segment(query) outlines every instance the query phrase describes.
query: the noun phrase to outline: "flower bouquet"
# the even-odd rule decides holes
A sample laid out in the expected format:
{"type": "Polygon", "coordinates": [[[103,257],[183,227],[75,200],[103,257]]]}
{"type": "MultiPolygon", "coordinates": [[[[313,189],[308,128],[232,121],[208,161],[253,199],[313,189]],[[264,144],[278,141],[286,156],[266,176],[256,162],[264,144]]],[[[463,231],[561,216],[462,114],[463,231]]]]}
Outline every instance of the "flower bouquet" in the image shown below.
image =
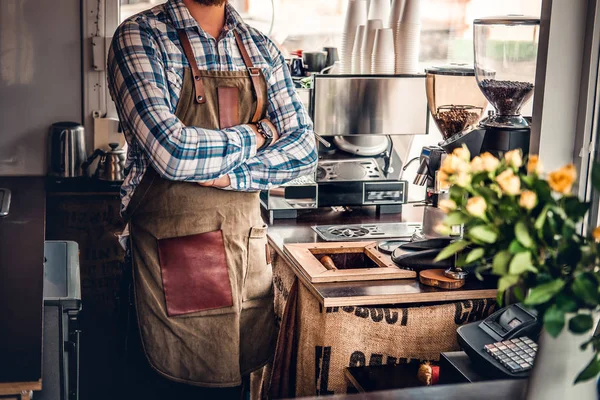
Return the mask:
{"type": "MultiPolygon", "coordinates": [[[[581,201],[570,193],[576,178],[575,166],[568,165],[545,176],[537,156],[531,156],[525,166],[520,150],[508,152],[501,160],[488,153],[472,158],[465,147],[456,150],[445,159],[439,172],[440,181],[450,185],[450,199],[440,201],[439,206],[448,214],[444,224],[437,229],[446,235],[454,225],[463,225],[463,236],[441,251],[437,261],[456,256],[457,266],[473,268],[479,278],[484,270],[498,276],[498,300],[500,304],[507,287],[514,287],[514,295],[527,306],[536,310],[546,332],[555,338],[567,327],[571,333],[591,336],[600,299],[599,246],[596,240],[600,239],[600,228],[595,229],[591,238],[581,234],[580,226],[589,208],[589,204],[581,201]]],[[[592,345],[594,357],[578,375],[575,382],[589,380],[600,373],[600,338],[592,338],[582,344],[582,350],[592,345]]],[[[593,172],[594,186],[600,190],[600,169],[596,166],[593,172]]]]}

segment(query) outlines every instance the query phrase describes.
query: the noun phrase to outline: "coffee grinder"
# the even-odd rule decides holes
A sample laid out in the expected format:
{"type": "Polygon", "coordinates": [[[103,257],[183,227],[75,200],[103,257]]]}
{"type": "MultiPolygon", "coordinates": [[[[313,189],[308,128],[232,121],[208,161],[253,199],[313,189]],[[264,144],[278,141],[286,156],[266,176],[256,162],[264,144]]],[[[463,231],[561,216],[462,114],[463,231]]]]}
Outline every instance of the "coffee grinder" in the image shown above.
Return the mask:
{"type": "Polygon", "coordinates": [[[426,89],[429,111],[444,139],[439,146],[424,146],[419,157],[420,165],[413,184],[426,186],[425,208],[424,210],[422,238],[428,239],[442,237],[436,231],[436,227],[444,220],[445,215],[438,207],[438,201],[448,197],[448,188],[442,187],[437,177],[437,173],[446,154],[463,145],[467,146],[473,155],[478,155],[484,138],[484,132],[476,129],[478,123],[484,114],[488,103],[477,86],[474,69],[462,64],[454,64],[447,66],[426,69],[426,89]]]}
{"type": "Polygon", "coordinates": [[[494,108],[480,124],[480,129],[485,131],[481,152],[489,152],[498,157],[509,150],[521,149],[524,155],[529,153],[530,131],[529,122],[521,114],[521,108],[533,97],[539,35],[540,19],[514,15],[503,17],[484,18],[474,20],[474,44],[475,76],[480,90],[494,108]]]}
{"type": "MultiPolygon", "coordinates": [[[[454,238],[437,233],[437,227],[443,223],[446,215],[438,206],[439,201],[449,197],[449,187],[443,187],[438,177],[438,172],[447,153],[451,153],[456,148],[466,145],[473,156],[479,154],[484,139],[485,131],[477,128],[479,122],[485,113],[488,103],[478,87],[473,67],[455,64],[449,66],[426,69],[426,91],[429,111],[444,139],[438,146],[423,146],[419,159],[420,165],[413,183],[426,187],[422,232],[413,236],[414,243],[403,246],[392,255],[392,259],[399,265],[408,267],[419,266],[424,269],[435,268],[426,273],[436,274],[443,280],[447,278],[457,287],[462,286],[467,275],[466,271],[455,266],[453,262],[436,263],[434,260],[437,255],[454,238]],[[407,253],[405,250],[417,250],[412,246],[422,247],[421,251],[407,253]]],[[[455,235],[460,236],[462,230],[458,226],[455,235]]]]}

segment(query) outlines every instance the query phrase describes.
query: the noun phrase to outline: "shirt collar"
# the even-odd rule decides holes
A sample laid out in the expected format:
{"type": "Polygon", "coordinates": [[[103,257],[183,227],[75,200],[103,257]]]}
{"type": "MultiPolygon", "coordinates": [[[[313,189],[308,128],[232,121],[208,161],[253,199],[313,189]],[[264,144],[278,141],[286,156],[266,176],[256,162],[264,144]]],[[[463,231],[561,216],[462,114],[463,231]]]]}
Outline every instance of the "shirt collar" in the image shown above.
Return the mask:
{"type": "MultiPolygon", "coordinates": [[[[192,16],[182,0],[169,0],[166,5],[166,9],[169,14],[176,29],[186,29],[194,27],[200,28],[197,22],[192,16]]],[[[233,30],[238,24],[243,23],[241,16],[237,12],[228,2],[225,7],[225,15],[226,13],[225,25],[229,30],[233,30]]]]}

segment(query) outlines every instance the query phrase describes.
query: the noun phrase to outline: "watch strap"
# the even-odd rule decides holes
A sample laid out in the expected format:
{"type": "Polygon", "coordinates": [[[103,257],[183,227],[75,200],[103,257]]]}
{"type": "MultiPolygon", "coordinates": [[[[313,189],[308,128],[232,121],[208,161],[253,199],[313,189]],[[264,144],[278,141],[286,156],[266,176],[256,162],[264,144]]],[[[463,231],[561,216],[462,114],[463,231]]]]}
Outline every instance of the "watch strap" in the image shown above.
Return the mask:
{"type": "Polygon", "coordinates": [[[261,147],[257,149],[259,150],[263,150],[267,148],[272,144],[273,138],[272,134],[267,133],[267,131],[262,123],[260,121],[255,124],[259,133],[260,134],[264,137],[265,141],[261,147]]]}

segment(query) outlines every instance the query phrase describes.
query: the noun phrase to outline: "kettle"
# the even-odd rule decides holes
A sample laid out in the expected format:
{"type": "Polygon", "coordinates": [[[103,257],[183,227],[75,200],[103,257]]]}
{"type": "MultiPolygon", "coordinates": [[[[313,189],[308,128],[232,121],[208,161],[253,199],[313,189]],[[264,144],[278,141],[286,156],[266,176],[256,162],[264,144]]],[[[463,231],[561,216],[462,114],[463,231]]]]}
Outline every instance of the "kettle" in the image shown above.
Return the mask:
{"type": "Polygon", "coordinates": [[[97,168],[93,176],[98,179],[106,181],[123,181],[125,177],[125,169],[126,153],[124,148],[119,148],[119,143],[109,143],[110,150],[106,151],[97,148],[92,155],[87,160],[82,167],[87,169],[97,157],[100,157],[97,168]]]}
{"type": "Polygon", "coordinates": [[[85,135],[83,126],[74,122],[59,122],[52,125],[49,132],[49,167],[48,174],[52,176],[57,176],[65,178],[71,178],[78,177],[83,175],[83,164],[86,158],[85,143],[85,135]]]}

